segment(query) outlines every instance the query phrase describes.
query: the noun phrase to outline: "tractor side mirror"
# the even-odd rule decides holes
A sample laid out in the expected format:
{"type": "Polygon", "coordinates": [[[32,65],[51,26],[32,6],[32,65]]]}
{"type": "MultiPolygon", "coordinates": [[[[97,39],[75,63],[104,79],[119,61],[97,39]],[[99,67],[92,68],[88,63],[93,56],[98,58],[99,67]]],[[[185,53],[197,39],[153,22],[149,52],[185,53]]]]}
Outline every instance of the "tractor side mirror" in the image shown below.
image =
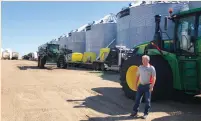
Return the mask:
{"type": "Polygon", "coordinates": [[[168,17],[165,17],[164,30],[167,31],[168,23],[168,17]]]}

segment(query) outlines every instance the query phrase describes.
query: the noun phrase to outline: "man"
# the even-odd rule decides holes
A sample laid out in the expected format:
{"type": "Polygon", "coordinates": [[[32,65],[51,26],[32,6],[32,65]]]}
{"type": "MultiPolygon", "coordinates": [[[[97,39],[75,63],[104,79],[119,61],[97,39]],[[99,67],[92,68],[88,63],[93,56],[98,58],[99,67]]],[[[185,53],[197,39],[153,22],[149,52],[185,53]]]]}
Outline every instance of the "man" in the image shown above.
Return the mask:
{"type": "Polygon", "coordinates": [[[135,104],[133,108],[133,113],[130,115],[134,117],[138,115],[137,114],[139,110],[139,105],[140,105],[143,94],[144,94],[145,98],[146,105],[145,106],[144,115],[145,116],[141,117],[145,119],[148,115],[149,110],[151,106],[151,93],[153,90],[154,85],[155,83],[156,77],[156,73],[155,68],[151,65],[149,64],[150,58],[149,56],[145,55],[143,56],[142,57],[142,61],[143,65],[140,65],[138,69],[137,76],[136,84],[137,90],[135,101],[135,104]],[[140,83],[138,87],[138,82],[140,79],[140,83]]]}

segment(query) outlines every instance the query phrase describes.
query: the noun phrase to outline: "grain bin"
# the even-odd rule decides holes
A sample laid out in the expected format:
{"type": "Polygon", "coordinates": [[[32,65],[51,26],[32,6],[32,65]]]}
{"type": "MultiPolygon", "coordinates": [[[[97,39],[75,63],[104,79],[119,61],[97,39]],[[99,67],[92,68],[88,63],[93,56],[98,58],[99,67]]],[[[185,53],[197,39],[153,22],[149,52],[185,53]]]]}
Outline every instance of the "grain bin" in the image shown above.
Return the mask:
{"type": "Polygon", "coordinates": [[[201,1],[189,1],[189,8],[191,9],[201,7],[201,1]]]}
{"type": "Polygon", "coordinates": [[[63,48],[68,48],[67,41],[67,36],[65,35],[61,36],[58,38],[58,44],[60,45],[60,49],[63,48]]]}
{"type": "Polygon", "coordinates": [[[83,53],[85,52],[86,36],[85,27],[86,29],[87,24],[84,25],[77,29],[73,31],[72,31],[68,34],[67,43],[68,49],[72,50],[74,52],[83,53]]]}
{"type": "Polygon", "coordinates": [[[115,39],[116,39],[116,33],[117,35],[116,26],[116,16],[114,14],[110,14],[108,15],[107,15],[103,18],[97,21],[95,21],[91,24],[89,24],[86,28],[86,52],[95,52],[98,57],[99,53],[99,52],[101,48],[105,48],[107,46],[115,39]]]}
{"type": "MultiPolygon", "coordinates": [[[[153,40],[155,25],[154,16],[158,14],[159,14],[164,18],[164,17],[169,15],[168,11],[170,7],[171,8],[173,9],[173,13],[177,13],[178,12],[182,9],[189,6],[187,5],[189,4],[182,2],[143,2],[139,4],[139,2],[126,8],[121,10],[117,15],[117,45],[120,45],[125,46],[129,48],[133,48],[136,45],[153,40]]],[[[173,23],[169,22],[168,26],[168,30],[167,32],[168,36],[165,34],[163,34],[163,39],[172,39],[173,37],[173,23]]],[[[161,21],[161,28],[163,32],[164,30],[164,26],[163,28],[164,23],[164,19],[163,18],[161,21]]]]}

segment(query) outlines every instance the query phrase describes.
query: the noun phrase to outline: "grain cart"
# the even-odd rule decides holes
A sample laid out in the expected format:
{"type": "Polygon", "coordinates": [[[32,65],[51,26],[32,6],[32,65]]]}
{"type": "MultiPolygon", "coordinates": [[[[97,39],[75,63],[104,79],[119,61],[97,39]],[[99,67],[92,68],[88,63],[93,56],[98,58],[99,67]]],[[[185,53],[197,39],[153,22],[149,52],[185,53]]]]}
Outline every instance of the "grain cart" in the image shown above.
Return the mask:
{"type": "Polygon", "coordinates": [[[59,49],[59,44],[56,44],[48,43],[43,45],[38,48],[38,67],[43,68],[46,63],[57,63],[57,67],[62,68],[66,68],[67,66],[66,59],[67,61],[67,55],[73,52],[71,51],[73,50],[65,49],[59,49]]]}
{"type": "Polygon", "coordinates": [[[124,91],[126,96],[132,99],[135,99],[136,89],[137,91],[136,82],[136,73],[140,64],[141,66],[141,59],[142,55],[146,54],[150,56],[150,63],[155,67],[157,75],[156,79],[157,78],[152,96],[152,100],[171,99],[183,101],[185,96],[194,96],[201,93],[200,91],[201,89],[201,7],[196,9],[192,9],[187,11],[181,12],[177,14],[171,15],[172,10],[169,11],[170,15],[169,17],[165,17],[165,30],[167,30],[167,25],[170,20],[174,23],[174,36],[173,40],[162,40],[162,34],[165,33],[161,31],[160,24],[161,16],[156,14],[155,18],[156,26],[154,40],[148,43],[136,46],[134,51],[131,55],[127,56],[122,65],[120,76],[121,83],[123,91],[124,91]]]}
{"type": "Polygon", "coordinates": [[[0,59],[5,60],[10,60],[10,53],[6,50],[2,52],[2,58],[0,59]]]}
{"type": "Polygon", "coordinates": [[[18,60],[19,56],[19,53],[17,52],[12,52],[12,60],[18,60]]]}

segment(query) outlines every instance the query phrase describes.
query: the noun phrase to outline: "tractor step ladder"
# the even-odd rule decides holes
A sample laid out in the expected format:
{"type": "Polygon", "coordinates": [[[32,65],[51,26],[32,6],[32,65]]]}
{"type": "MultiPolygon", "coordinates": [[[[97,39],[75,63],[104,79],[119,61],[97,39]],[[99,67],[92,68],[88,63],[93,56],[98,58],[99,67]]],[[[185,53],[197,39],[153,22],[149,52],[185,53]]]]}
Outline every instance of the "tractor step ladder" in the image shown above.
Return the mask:
{"type": "Polygon", "coordinates": [[[197,60],[193,59],[189,60],[190,59],[185,59],[180,61],[180,65],[181,71],[180,69],[181,75],[181,81],[183,82],[183,86],[186,92],[188,92],[188,90],[190,90],[195,91],[199,89],[198,84],[199,86],[198,77],[199,79],[198,75],[199,76],[197,71],[196,71],[198,67],[198,63],[197,60]]]}

